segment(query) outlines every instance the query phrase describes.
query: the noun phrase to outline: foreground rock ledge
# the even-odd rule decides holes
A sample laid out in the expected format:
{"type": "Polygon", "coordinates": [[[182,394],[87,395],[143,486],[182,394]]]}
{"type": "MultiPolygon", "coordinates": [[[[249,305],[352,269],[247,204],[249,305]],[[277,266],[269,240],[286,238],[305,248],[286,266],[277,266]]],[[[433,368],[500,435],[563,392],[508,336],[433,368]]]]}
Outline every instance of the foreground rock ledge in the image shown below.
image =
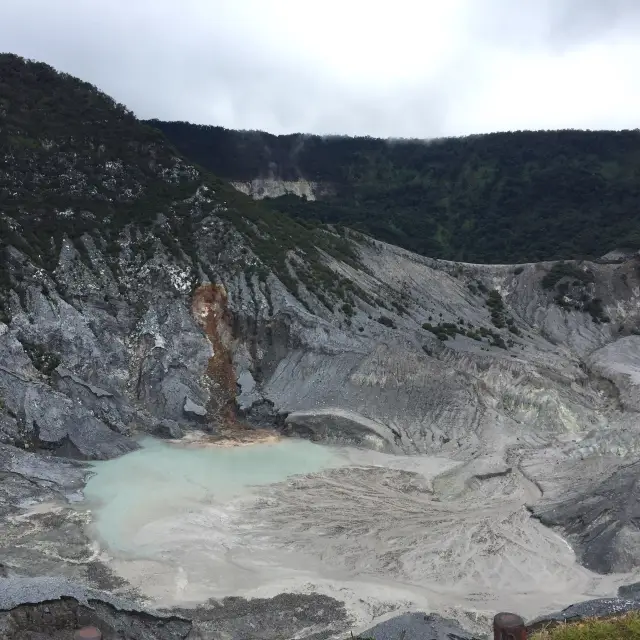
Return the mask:
{"type": "Polygon", "coordinates": [[[205,640],[246,640],[253,638],[272,640],[295,637],[323,640],[348,629],[352,623],[342,603],[329,597],[318,594],[307,595],[283,594],[267,599],[226,598],[218,602],[212,601],[193,609],[177,609],[169,611],[155,611],[134,605],[105,593],[63,579],[14,577],[0,579],[0,637],[4,640],[32,640],[36,638],[55,638],[59,640],[71,640],[74,630],[84,625],[94,625],[102,631],[104,640],[205,640]]]}

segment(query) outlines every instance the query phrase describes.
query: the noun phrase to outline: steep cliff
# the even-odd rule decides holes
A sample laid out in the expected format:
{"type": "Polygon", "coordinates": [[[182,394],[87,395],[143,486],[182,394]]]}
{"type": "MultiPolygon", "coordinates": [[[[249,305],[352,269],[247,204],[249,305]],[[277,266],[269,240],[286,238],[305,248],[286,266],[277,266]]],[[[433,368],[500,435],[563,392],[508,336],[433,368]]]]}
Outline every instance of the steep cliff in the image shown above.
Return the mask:
{"type": "MultiPolygon", "coordinates": [[[[390,453],[442,455],[457,464],[432,482],[433,500],[467,505],[473,521],[467,531],[489,556],[497,538],[509,549],[525,545],[493,531],[487,516],[498,500],[526,533],[530,519],[525,502],[539,519],[566,534],[587,566],[599,572],[630,570],[640,565],[636,483],[640,336],[640,262],[634,258],[614,264],[574,262],[487,266],[427,258],[354,232],[301,224],[256,202],[186,161],[159,136],[97,90],[44,65],[1,56],[0,241],[0,445],[2,557],[11,576],[58,575],[127,594],[129,588],[109,572],[90,546],[81,516],[70,508],[88,471],[84,461],[117,456],[138,446],[130,436],[141,431],[174,438],[194,428],[221,438],[261,438],[265,429],[390,453]],[[63,504],[54,515],[38,513],[37,505],[56,499],[63,504]]],[[[434,565],[451,577],[452,555],[433,541],[434,565]]],[[[443,517],[432,525],[443,541],[454,521],[443,517]]],[[[408,555],[400,579],[425,566],[408,555]]],[[[311,506],[299,523],[328,517],[311,506]]],[[[360,552],[346,544],[339,552],[356,558],[360,552]]],[[[329,545],[342,523],[321,539],[329,545]]],[[[401,542],[415,550],[415,532],[401,542]]],[[[516,581],[521,568],[507,572],[516,581]]]]}

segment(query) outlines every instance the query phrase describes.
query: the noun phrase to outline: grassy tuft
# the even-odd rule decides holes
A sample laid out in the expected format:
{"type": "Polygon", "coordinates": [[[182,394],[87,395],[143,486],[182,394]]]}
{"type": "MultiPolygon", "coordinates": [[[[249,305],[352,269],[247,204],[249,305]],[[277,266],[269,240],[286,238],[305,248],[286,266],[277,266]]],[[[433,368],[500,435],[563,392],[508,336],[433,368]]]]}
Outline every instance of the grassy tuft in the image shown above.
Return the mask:
{"type": "Polygon", "coordinates": [[[563,624],[543,630],[530,637],[534,640],[640,640],[640,612],[634,611],[618,617],[603,619],[586,619],[579,622],[563,624]]]}

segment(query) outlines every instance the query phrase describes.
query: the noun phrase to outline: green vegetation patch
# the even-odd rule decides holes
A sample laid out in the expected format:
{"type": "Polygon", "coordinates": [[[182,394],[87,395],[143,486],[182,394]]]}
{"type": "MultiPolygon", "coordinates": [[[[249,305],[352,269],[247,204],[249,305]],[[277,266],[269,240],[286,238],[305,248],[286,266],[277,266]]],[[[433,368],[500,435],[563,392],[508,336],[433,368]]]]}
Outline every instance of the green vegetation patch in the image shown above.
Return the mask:
{"type": "Polygon", "coordinates": [[[554,264],[549,272],[543,277],[542,282],[543,289],[552,290],[563,278],[567,277],[580,284],[584,285],[595,282],[594,274],[589,270],[584,270],[572,263],[566,262],[559,262],[554,264]]]}
{"type": "Polygon", "coordinates": [[[381,315],[377,320],[379,323],[390,328],[396,328],[395,322],[390,317],[381,315]]]}
{"type": "Polygon", "coordinates": [[[441,322],[436,325],[427,322],[422,325],[422,329],[432,332],[436,337],[442,341],[447,341],[450,337],[454,339],[457,334],[464,335],[468,335],[465,329],[453,323],[441,322]]]}
{"type": "Polygon", "coordinates": [[[586,286],[595,282],[595,276],[591,270],[583,270],[573,263],[565,262],[557,262],[542,279],[543,288],[557,291],[553,301],[559,306],[568,310],[572,309],[589,313],[595,323],[606,323],[610,321],[604,310],[602,300],[592,296],[584,290],[586,286]]]}
{"type": "Polygon", "coordinates": [[[39,370],[43,375],[50,376],[60,363],[61,362],[60,357],[56,354],[47,350],[43,345],[23,341],[22,346],[32,362],[35,368],[39,370]]]}
{"type": "Polygon", "coordinates": [[[620,617],[601,619],[587,619],[579,622],[559,625],[540,631],[531,636],[532,640],[640,640],[640,612],[631,612],[620,617]]]}
{"type": "Polygon", "coordinates": [[[507,349],[507,344],[502,336],[494,330],[483,327],[476,329],[472,327],[467,329],[462,321],[458,324],[446,322],[441,322],[436,325],[434,325],[429,322],[423,323],[422,328],[434,334],[440,341],[446,341],[451,338],[455,338],[456,335],[463,335],[479,342],[484,339],[488,340],[490,345],[505,349],[507,349]]]}
{"type": "Polygon", "coordinates": [[[610,318],[605,314],[601,298],[593,298],[586,303],[584,310],[590,314],[594,322],[599,323],[605,323],[610,322],[610,318]]]}
{"type": "Polygon", "coordinates": [[[505,325],[505,306],[501,295],[495,288],[489,292],[486,302],[491,314],[492,322],[497,328],[503,328],[505,325]]]}
{"type": "MultiPolygon", "coordinates": [[[[215,182],[214,190],[218,196],[224,195],[227,206],[215,212],[217,216],[228,220],[245,237],[255,253],[265,266],[272,270],[292,293],[298,293],[300,282],[327,307],[332,307],[328,294],[353,306],[353,297],[357,296],[368,302],[368,295],[347,278],[341,278],[327,264],[327,255],[356,269],[360,267],[360,261],[353,243],[343,235],[312,224],[306,224],[270,208],[264,203],[251,200],[220,181],[210,178],[210,183],[215,182]]],[[[258,275],[264,277],[267,271],[260,271],[258,275]]]]}

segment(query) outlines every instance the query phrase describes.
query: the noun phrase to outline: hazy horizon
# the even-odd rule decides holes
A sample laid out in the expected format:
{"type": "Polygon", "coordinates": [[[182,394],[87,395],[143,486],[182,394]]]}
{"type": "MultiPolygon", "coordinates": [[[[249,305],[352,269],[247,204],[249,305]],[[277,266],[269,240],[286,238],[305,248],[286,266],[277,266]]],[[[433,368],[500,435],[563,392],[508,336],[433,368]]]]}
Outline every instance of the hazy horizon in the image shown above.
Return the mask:
{"type": "Polygon", "coordinates": [[[296,3],[291,0],[186,0],[178,5],[164,0],[89,2],[74,0],[6,0],[0,30],[3,49],[44,62],[91,83],[129,107],[141,119],[177,120],[243,130],[260,130],[276,134],[301,133],[425,140],[502,131],[573,129],[610,130],[636,129],[639,125],[640,85],[635,68],[640,59],[640,4],[632,0],[522,0],[516,6],[507,0],[453,0],[449,2],[403,0],[376,8],[360,0],[296,3]]]}

